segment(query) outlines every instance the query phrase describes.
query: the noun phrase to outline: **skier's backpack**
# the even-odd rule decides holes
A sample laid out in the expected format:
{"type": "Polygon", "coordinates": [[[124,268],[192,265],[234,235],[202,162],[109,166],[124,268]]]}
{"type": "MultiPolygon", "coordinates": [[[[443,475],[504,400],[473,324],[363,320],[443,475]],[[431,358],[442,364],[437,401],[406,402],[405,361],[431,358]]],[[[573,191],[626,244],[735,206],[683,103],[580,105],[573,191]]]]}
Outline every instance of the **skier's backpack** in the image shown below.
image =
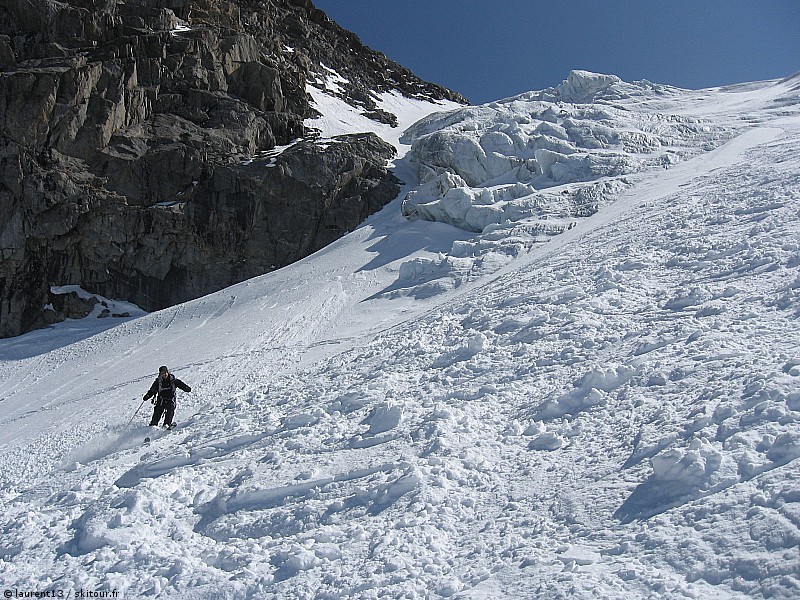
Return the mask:
{"type": "Polygon", "coordinates": [[[167,382],[164,382],[163,377],[158,376],[158,398],[172,400],[174,403],[176,396],[176,390],[175,377],[173,374],[169,374],[167,382]],[[165,390],[170,390],[171,394],[169,397],[162,395],[165,390]]]}

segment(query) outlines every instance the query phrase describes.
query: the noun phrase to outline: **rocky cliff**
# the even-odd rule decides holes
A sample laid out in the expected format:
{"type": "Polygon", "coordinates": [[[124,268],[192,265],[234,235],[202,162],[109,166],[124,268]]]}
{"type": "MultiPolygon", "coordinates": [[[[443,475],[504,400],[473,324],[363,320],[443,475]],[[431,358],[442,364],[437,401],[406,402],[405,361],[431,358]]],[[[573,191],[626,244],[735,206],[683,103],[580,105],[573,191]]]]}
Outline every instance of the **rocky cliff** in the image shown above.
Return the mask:
{"type": "Polygon", "coordinates": [[[320,145],[302,122],[316,115],[305,86],[330,68],[345,76],[339,94],[369,117],[391,125],[395,117],[375,105],[373,92],[396,89],[409,96],[465,101],[455,93],[422,81],[378,52],[371,51],[306,0],[5,0],[0,6],[0,337],[13,336],[55,319],[43,307],[51,303],[51,285],[75,284],[106,297],[129,300],[150,311],[194,298],[298,260],[346,233],[397,195],[398,183],[385,167],[395,150],[373,134],[343,136],[320,145]]]}

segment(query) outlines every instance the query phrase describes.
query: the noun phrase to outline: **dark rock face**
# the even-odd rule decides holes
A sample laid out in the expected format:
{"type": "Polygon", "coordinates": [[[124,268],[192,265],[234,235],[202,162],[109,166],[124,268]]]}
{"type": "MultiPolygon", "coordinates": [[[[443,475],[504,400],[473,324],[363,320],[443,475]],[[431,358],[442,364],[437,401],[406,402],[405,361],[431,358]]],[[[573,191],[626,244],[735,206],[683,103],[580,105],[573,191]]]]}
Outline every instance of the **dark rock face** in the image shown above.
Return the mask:
{"type": "Polygon", "coordinates": [[[348,79],[341,96],[373,119],[391,123],[394,116],[377,108],[370,92],[397,89],[410,96],[464,100],[458,95],[426,82],[363,45],[306,0],[5,0],[0,6],[0,337],[17,335],[42,322],[43,306],[51,302],[50,285],[78,284],[92,293],[131,301],[150,311],[194,298],[298,260],[343,235],[396,196],[399,186],[385,166],[395,150],[371,134],[343,136],[323,145],[304,129],[303,120],[316,115],[304,88],[330,67],[348,79]],[[290,144],[282,153],[269,150],[290,144]]]}

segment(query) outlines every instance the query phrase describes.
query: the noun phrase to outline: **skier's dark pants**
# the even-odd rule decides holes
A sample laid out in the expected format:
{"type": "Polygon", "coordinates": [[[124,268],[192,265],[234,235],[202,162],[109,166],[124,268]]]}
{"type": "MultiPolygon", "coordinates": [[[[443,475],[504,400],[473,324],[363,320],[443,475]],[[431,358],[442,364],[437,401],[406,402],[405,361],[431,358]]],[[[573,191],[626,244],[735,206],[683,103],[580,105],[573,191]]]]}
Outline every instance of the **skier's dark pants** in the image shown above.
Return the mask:
{"type": "Polygon", "coordinates": [[[164,424],[167,425],[171,425],[175,410],[175,403],[174,399],[168,399],[164,400],[158,400],[156,404],[155,404],[153,416],[150,423],[150,426],[157,426],[162,415],[165,413],[164,424]]]}

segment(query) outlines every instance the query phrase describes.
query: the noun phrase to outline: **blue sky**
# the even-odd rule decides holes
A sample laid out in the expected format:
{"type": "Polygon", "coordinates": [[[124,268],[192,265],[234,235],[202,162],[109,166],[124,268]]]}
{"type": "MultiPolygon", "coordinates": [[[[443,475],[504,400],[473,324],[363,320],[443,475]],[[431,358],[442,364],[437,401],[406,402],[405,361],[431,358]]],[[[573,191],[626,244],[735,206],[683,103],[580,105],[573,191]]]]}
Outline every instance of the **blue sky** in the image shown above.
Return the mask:
{"type": "Polygon", "coordinates": [[[313,0],[316,6],[345,28],[355,32],[366,45],[382,52],[426,80],[444,85],[461,93],[474,103],[481,103],[559,84],[572,68],[615,74],[628,81],[643,79],[692,89],[782,77],[800,71],[800,0],[498,0],[494,2],[464,0],[313,0]]]}

